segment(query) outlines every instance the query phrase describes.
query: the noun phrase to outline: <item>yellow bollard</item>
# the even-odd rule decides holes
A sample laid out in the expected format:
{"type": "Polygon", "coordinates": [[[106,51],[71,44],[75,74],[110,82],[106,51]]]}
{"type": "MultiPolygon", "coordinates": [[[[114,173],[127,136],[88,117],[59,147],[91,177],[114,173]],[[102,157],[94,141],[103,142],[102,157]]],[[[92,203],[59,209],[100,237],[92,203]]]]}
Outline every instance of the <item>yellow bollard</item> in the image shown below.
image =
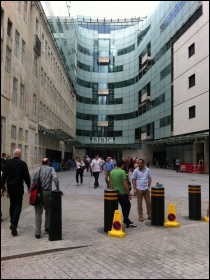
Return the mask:
{"type": "Polygon", "coordinates": [[[176,213],[175,204],[171,203],[170,203],[168,207],[168,213],[166,222],[164,222],[164,226],[167,227],[179,227],[180,225],[176,220],[176,213]]]}
{"type": "Polygon", "coordinates": [[[120,210],[115,210],[114,215],[112,226],[112,227],[111,231],[108,231],[108,235],[110,236],[117,237],[121,237],[119,238],[125,237],[126,234],[125,233],[122,229],[122,222],[120,210]]]}
{"type": "Polygon", "coordinates": [[[209,204],[207,210],[207,214],[208,215],[204,216],[204,221],[208,223],[209,223],[209,204]]]}

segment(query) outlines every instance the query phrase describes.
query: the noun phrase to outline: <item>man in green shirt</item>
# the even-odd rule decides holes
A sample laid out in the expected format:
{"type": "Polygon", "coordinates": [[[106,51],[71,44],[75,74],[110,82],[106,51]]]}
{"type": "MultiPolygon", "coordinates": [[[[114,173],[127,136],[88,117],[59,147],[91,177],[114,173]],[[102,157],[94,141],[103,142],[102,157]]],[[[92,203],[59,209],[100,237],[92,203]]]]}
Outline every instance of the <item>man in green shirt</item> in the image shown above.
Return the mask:
{"type": "Polygon", "coordinates": [[[132,197],[130,193],[128,184],[126,178],[126,173],[123,169],[124,167],[124,161],[122,160],[118,160],[117,163],[117,167],[110,172],[110,187],[119,192],[118,199],[120,205],[122,210],[123,218],[123,223],[125,223],[127,228],[130,228],[138,226],[136,225],[130,221],[129,216],[131,205],[130,201],[132,197]]]}

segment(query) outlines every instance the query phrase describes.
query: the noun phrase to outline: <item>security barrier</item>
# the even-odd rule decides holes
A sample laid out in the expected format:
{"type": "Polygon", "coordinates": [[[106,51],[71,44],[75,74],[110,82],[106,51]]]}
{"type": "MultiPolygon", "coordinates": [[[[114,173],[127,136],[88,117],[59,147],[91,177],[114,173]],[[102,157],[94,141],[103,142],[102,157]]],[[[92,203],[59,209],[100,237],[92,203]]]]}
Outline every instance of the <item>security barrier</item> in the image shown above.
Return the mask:
{"type": "Polygon", "coordinates": [[[201,186],[199,185],[188,185],[188,189],[189,205],[189,219],[194,220],[201,220],[201,186]]]}
{"type": "Polygon", "coordinates": [[[164,214],[165,210],[164,201],[164,188],[162,187],[156,187],[156,186],[151,188],[151,224],[157,226],[163,226],[164,224],[164,214]]]}
{"type": "Polygon", "coordinates": [[[104,189],[104,232],[106,232],[111,231],[112,227],[113,219],[115,210],[118,210],[118,191],[110,189],[106,189],[105,191],[104,189]]]}
{"type": "Polygon", "coordinates": [[[182,163],[180,166],[180,170],[181,172],[194,173],[198,174],[201,173],[201,174],[205,173],[206,167],[204,164],[196,164],[182,163]]]}

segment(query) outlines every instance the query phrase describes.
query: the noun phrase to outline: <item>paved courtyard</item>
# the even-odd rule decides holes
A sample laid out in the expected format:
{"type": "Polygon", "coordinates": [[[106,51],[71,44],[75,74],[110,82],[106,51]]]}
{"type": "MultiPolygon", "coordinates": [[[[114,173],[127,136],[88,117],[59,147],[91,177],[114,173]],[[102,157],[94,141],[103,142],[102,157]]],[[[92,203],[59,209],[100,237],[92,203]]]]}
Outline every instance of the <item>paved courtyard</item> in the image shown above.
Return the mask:
{"type": "Polygon", "coordinates": [[[138,222],[136,198],[132,198],[132,205],[130,219],[137,224],[136,228],[123,229],[127,235],[123,238],[113,237],[104,232],[104,192],[106,185],[104,178],[104,173],[100,174],[100,188],[93,189],[94,179],[88,172],[84,177],[84,182],[82,186],[75,186],[75,171],[57,172],[60,182],[60,187],[64,194],[62,198],[62,240],[54,241],[49,241],[48,236],[43,230],[41,239],[35,239],[35,221],[34,208],[28,205],[28,194],[24,194],[24,205],[19,222],[17,238],[12,236],[9,229],[8,209],[9,201],[6,197],[1,198],[1,204],[4,220],[1,224],[1,279],[8,279],[209,279],[209,224],[202,219],[206,215],[209,201],[209,174],[201,174],[177,173],[172,170],[151,167],[153,187],[156,182],[163,184],[165,195],[164,199],[165,217],[166,221],[169,202],[175,204],[177,221],[181,227],[152,226],[147,217],[144,202],[144,222],[138,222]],[[202,220],[189,220],[188,197],[188,187],[191,183],[201,185],[201,210],[202,220]]]}

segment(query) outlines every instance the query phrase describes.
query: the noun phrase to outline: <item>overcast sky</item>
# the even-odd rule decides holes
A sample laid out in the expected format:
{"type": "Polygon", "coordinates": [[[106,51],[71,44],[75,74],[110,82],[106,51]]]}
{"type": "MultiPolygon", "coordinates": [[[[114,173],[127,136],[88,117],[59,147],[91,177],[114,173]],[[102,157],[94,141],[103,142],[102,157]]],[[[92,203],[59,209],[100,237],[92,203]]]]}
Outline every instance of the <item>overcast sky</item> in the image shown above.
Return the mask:
{"type": "MultiPolygon", "coordinates": [[[[50,3],[55,17],[56,16],[68,16],[67,3],[69,3],[70,9],[70,16],[75,18],[78,15],[90,16],[94,17],[103,18],[105,17],[107,19],[111,18],[115,19],[119,18],[124,19],[122,18],[142,17],[147,16],[153,12],[159,3],[161,1],[46,1],[50,3]]],[[[49,13],[49,9],[50,8],[46,9],[45,1],[41,1],[44,9],[48,17],[49,13]]]]}

